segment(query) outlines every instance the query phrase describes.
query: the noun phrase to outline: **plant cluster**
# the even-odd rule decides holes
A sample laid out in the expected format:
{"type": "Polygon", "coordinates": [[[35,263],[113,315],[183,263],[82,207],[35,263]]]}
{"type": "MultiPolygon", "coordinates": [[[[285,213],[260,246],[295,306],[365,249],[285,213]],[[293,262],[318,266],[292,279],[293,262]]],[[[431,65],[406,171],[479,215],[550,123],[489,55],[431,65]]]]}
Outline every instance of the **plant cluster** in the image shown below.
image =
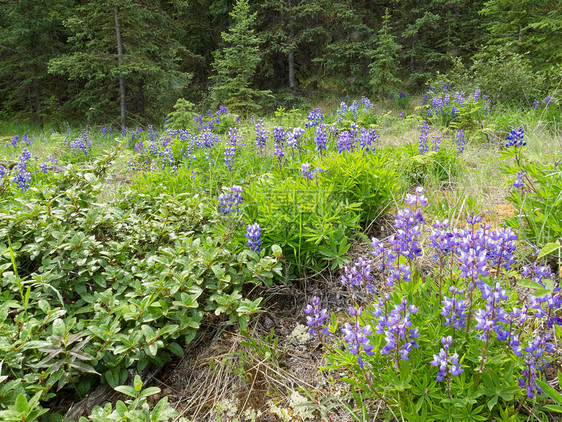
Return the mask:
{"type": "Polygon", "coordinates": [[[554,332],[559,330],[562,320],[557,313],[562,304],[562,299],[551,269],[536,262],[531,266],[517,267],[514,259],[517,237],[511,229],[493,229],[475,216],[468,216],[465,229],[454,229],[445,221],[434,221],[429,228],[422,210],[428,203],[420,187],[414,195],[407,195],[405,208],[396,213],[395,233],[383,241],[373,237],[371,253],[347,265],[342,280],[351,301],[342,329],[339,320],[333,313],[330,321],[316,298],[305,311],[311,332],[319,335],[324,344],[328,369],[343,373],[343,380],[354,387],[353,397],[360,409],[349,409],[358,416],[369,399],[376,398],[387,404],[389,417],[411,420],[527,420],[526,412],[535,412],[524,404],[534,404],[542,391],[538,383],[554,352],[554,332]],[[425,254],[437,263],[435,271],[425,274],[418,264],[425,254]],[[429,231],[426,243],[422,245],[422,233],[429,231]]]}

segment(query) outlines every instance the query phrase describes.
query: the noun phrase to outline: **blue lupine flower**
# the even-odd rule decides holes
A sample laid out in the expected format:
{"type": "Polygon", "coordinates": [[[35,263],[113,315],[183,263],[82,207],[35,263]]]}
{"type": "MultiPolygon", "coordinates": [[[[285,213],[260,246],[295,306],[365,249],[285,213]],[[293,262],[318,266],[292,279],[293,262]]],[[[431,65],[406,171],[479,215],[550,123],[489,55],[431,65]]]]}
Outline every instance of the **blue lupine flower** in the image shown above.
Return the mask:
{"type": "Polygon", "coordinates": [[[261,237],[261,229],[258,223],[253,223],[255,224],[248,225],[246,233],[247,242],[247,246],[249,246],[252,251],[259,252],[260,250],[260,245],[262,244],[261,237]]]}
{"type": "Polygon", "coordinates": [[[230,190],[227,188],[222,188],[226,191],[219,195],[218,202],[219,210],[223,215],[227,215],[233,212],[239,212],[240,210],[239,206],[243,203],[243,199],[241,194],[244,192],[242,187],[235,185],[230,188],[230,190]]]}
{"type": "Polygon", "coordinates": [[[421,127],[419,141],[419,153],[420,155],[424,155],[428,150],[428,135],[429,125],[425,122],[424,122],[421,127]]]}
{"type": "Polygon", "coordinates": [[[524,140],[524,130],[522,126],[516,129],[512,129],[510,133],[507,138],[509,142],[505,144],[505,148],[524,146],[527,144],[524,140]]]}
{"type": "Polygon", "coordinates": [[[306,319],[307,319],[307,325],[310,327],[309,330],[311,336],[320,335],[325,334],[323,335],[328,335],[328,328],[324,326],[325,321],[328,317],[327,310],[320,308],[320,298],[316,296],[312,298],[311,303],[304,309],[304,313],[309,314],[306,319]]]}

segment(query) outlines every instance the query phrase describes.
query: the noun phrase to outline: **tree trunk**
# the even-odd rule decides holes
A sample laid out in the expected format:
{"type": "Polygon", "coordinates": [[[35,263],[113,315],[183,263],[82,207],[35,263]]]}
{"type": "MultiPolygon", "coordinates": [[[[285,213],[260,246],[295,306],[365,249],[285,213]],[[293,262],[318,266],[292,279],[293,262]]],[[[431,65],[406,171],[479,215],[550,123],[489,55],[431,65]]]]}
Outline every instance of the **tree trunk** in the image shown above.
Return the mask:
{"type": "MultiPolygon", "coordinates": [[[[295,34],[294,27],[292,23],[292,16],[289,16],[289,39],[290,45],[288,54],[289,87],[294,94],[296,90],[295,73],[295,68],[294,49],[293,47],[295,34]]],[[[291,13],[292,4],[292,0],[288,0],[288,5],[289,13],[291,13]]]]}
{"type": "MultiPolygon", "coordinates": [[[[122,42],[120,25],[119,20],[119,10],[118,5],[114,7],[115,24],[117,44],[118,56],[118,64],[120,68],[122,63],[123,57],[123,49],[122,42]]],[[[120,69],[119,75],[120,97],[121,124],[122,132],[126,126],[126,118],[125,97],[125,93],[124,78],[123,74],[120,69]]]]}

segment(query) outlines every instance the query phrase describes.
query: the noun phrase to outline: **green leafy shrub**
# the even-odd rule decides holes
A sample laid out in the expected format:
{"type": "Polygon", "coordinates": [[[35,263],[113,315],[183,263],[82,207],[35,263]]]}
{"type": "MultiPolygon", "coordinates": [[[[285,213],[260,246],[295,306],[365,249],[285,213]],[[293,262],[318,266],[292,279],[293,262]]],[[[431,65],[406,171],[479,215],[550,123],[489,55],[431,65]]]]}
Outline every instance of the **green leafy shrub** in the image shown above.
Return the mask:
{"type": "Polygon", "coordinates": [[[174,111],[167,115],[168,129],[181,130],[189,129],[193,131],[197,129],[197,124],[195,119],[199,115],[193,111],[194,104],[182,98],[179,98],[174,106],[174,111]]]}
{"type": "Polygon", "coordinates": [[[511,227],[519,229],[521,233],[529,243],[540,246],[557,241],[562,238],[562,170],[559,159],[555,161],[543,162],[527,159],[523,154],[524,147],[511,147],[502,154],[503,158],[507,160],[513,160],[513,164],[506,165],[503,170],[509,177],[510,183],[516,183],[507,198],[513,205],[518,212],[515,216],[506,220],[507,224],[511,227]]]}
{"type": "Polygon", "coordinates": [[[130,193],[100,207],[98,202],[104,183],[94,172],[103,172],[103,160],[86,173],[70,169],[57,175],[57,185],[33,190],[34,195],[4,201],[0,216],[0,237],[11,241],[12,247],[0,242],[0,264],[2,299],[0,306],[0,360],[3,364],[4,393],[0,398],[0,408],[7,406],[21,394],[27,397],[40,387],[43,402],[54,397],[54,388],[72,387],[78,394],[84,395],[100,381],[116,386],[125,381],[132,365],[140,372],[151,362],[161,365],[174,354],[182,355],[182,345],[192,342],[202,324],[205,311],[226,315],[232,323],[239,323],[244,328],[252,314],[258,312],[261,299],[253,300],[244,297],[243,290],[247,284],[271,283],[275,274],[281,274],[277,260],[263,251],[259,254],[242,247],[242,242],[232,242],[233,236],[243,237],[243,228],[234,220],[222,237],[217,235],[216,227],[223,219],[212,205],[197,195],[153,196],[130,193]]]}

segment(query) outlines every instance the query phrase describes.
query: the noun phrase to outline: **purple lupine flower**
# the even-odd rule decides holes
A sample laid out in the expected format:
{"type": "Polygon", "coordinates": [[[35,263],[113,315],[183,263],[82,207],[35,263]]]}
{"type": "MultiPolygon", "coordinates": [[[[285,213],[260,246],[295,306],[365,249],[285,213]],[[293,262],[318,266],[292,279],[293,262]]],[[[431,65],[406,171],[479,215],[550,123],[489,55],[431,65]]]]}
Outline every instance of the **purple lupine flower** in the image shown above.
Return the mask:
{"type": "Polygon", "coordinates": [[[520,127],[516,129],[512,129],[510,133],[507,137],[508,141],[505,145],[506,148],[515,147],[525,146],[527,144],[524,140],[524,130],[522,126],[520,126],[520,127]]]}
{"type": "Polygon", "coordinates": [[[543,393],[536,383],[536,377],[541,368],[546,365],[545,356],[546,353],[554,353],[555,349],[553,344],[550,342],[551,334],[547,334],[543,336],[536,336],[524,349],[527,354],[525,360],[526,369],[522,371],[523,378],[518,378],[519,387],[525,389],[529,398],[534,398],[535,392],[539,393],[543,393]]]}
{"type": "Polygon", "coordinates": [[[425,122],[424,122],[421,127],[419,141],[419,153],[420,155],[424,155],[428,150],[428,135],[429,125],[425,122]]]}
{"type": "Polygon", "coordinates": [[[282,127],[277,126],[273,128],[273,135],[275,143],[274,153],[277,158],[280,159],[285,156],[284,149],[283,151],[284,141],[284,131],[283,127],[282,127]]]}
{"type": "Polygon", "coordinates": [[[309,330],[311,336],[315,336],[316,334],[323,335],[321,334],[328,335],[328,329],[324,325],[325,321],[328,317],[327,310],[320,308],[320,300],[318,296],[313,297],[311,303],[303,310],[307,314],[311,314],[307,318],[307,325],[310,327],[309,330]]]}
{"type": "Polygon", "coordinates": [[[352,136],[349,131],[343,131],[339,136],[338,138],[337,145],[338,152],[341,153],[345,151],[352,151],[353,149],[353,144],[354,140],[352,136]]]}
{"type": "Polygon", "coordinates": [[[309,162],[306,162],[301,165],[301,167],[300,171],[306,180],[313,180],[314,175],[316,171],[315,168],[311,170],[311,166],[309,162]]]}
{"type": "Polygon", "coordinates": [[[430,364],[439,368],[439,371],[436,380],[441,381],[446,378],[449,383],[449,373],[455,376],[459,376],[463,371],[459,362],[459,357],[457,353],[449,356],[449,349],[452,343],[452,336],[448,336],[441,339],[443,346],[438,355],[433,355],[433,359],[430,364]]]}
{"type": "Polygon", "coordinates": [[[49,172],[49,167],[48,163],[44,162],[43,162],[39,164],[40,169],[40,172],[46,174],[49,172]]]}
{"type": "Polygon", "coordinates": [[[432,135],[431,138],[431,151],[438,152],[440,148],[441,140],[441,136],[437,135],[432,135]]]}
{"type": "Polygon", "coordinates": [[[308,122],[305,125],[306,128],[311,128],[309,127],[317,126],[324,121],[324,116],[321,112],[319,108],[310,111],[307,117],[308,122]]]}
{"type": "Polygon", "coordinates": [[[444,296],[442,312],[439,314],[445,317],[445,326],[451,325],[456,331],[462,327],[466,327],[467,313],[467,303],[459,297],[464,293],[464,289],[459,289],[453,286],[448,289],[452,293],[451,297],[444,296]]]}
{"type": "Polygon", "coordinates": [[[385,337],[386,343],[381,350],[381,354],[393,355],[394,366],[397,370],[399,366],[399,360],[409,360],[409,354],[412,348],[418,348],[419,346],[415,340],[419,335],[417,328],[410,328],[412,323],[409,317],[419,310],[413,305],[408,306],[407,298],[403,298],[401,303],[394,306],[394,308],[388,316],[385,325],[385,337]]]}
{"type": "Polygon", "coordinates": [[[260,227],[258,223],[253,223],[255,224],[248,225],[246,233],[247,242],[247,246],[249,246],[252,251],[256,252],[260,252],[260,245],[262,244],[261,237],[262,232],[260,227]]]}
{"type": "Polygon", "coordinates": [[[552,97],[548,96],[547,96],[544,101],[545,102],[545,106],[547,106],[551,104],[553,99],[552,97]]]}
{"type": "Polygon", "coordinates": [[[26,157],[22,152],[22,156],[20,156],[16,172],[12,180],[18,187],[24,193],[30,186],[32,177],[31,173],[27,169],[27,163],[30,158],[26,159],[26,157]]]}
{"type": "Polygon", "coordinates": [[[222,187],[226,191],[219,195],[218,202],[219,210],[223,215],[227,215],[233,212],[240,212],[239,206],[244,202],[241,195],[244,192],[242,187],[235,185],[230,188],[222,187]]]}
{"type": "Polygon", "coordinates": [[[455,234],[451,231],[449,231],[449,221],[444,219],[443,223],[436,219],[432,226],[433,227],[432,232],[429,237],[429,246],[435,248],[436,252],[434,260],[450,255],[455,251],[458,244],[455,234]]]}
{"type": "Polygon", "coordinates": [[[534,98],[533,104],[533,108],[536,109],[540,106],[540,104],[539,100],[535,99],[534,98]]]}
{"type": "Polygon", "coordinates": [[[375,130],[371,128],[369,129],[361,128],[359,136],[359,144],[365,152],[371,151],[375,151],[376,148],[373,146],[375,142],[379,137],[375,132],[375,130]]]}
{"type": "Polygon", "coordinates": [[[486,246],[488,250],[488,258],[491,266],[502,266],[507,270],[511,269],[511,265],[514,263],[513,254],[516,248],[516,242],[518,237],[511,228],[508,228],[503,230],[499,229],[491,231],[486,238],[486,246]]]}
{"type": "Polygon", "coordinates": [[[23,142],[27,145],[25,146],[30,146],[32,142],[33,137],[34,136],[30,137],[26,134],[25,133],[22,137],[22,142],[23,142]]]}
{"type": "Polygon", "coordinates": [[[513,185],[516,188],[521,188],[525,185],[524,184],[523,178],[524,178],[526,173],[522,171],[518,171],[516,180],[513,185]]]}
{"type": "Polygon", "coordinates": [[[325,125],[324,123],[320,123],[316,129],[315,132],[315,143],[317,151],[321,152],[322,150],[326,150],[327,146],[327,135],[325,125]]]}
{"type": "Polygon", "coordinates": [[[371,328],[369,325],[361,326],[359,322],[359,318],[362,314],[362,307],[357,308],[353,307],[349,307],[349,312],[350,316],[355,317],[355,321],[353,325],[347,322],[345,324],[342,330],[344,334],[344,339],[353,355],[357,356],[358,363],[361,368],[364,366],[361,354],[362,350],[367,356],[373,356],[375,352],[372,352],[373,347],[369,342],[368,336],[372,334],[371,328]]]}
{"type": "Polygon", "coordinates": [[[464,151],[465,143],[466,145],[466,140],[464,130],[461,129],[457,131],[456,139],[457,149],[457,154],[459,155],[464,151]]]}
{"type": "Polygon", "coordinates": [[[347,261],[344,265],[344,275],[342,275],[342,284],[352,287],[363,287],[366,292],[374,293],[373,283],[374,281],[371,273],[373,261],[362,258],[364,257],[360,257],[351,266],[347,261]]]}

